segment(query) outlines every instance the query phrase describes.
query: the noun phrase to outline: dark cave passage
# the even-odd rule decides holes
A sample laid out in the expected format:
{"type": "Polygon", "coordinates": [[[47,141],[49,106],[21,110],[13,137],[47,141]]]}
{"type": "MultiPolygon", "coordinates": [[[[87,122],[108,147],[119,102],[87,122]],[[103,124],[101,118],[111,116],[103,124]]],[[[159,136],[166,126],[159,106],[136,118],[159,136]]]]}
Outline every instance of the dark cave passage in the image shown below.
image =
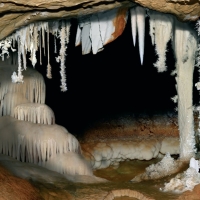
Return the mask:
{"type": "MultiPolygon", "coordinates": [[[[83,130],[89,126],[94,122],[101,119],[115,118],[121,116],[136,116],[141,113],[153,114],[156,113],[165,113],[169,111],[173,111],[176,106],[170,98],[176,95],[175,84],[175,77],[170,75],[171,71],[175,69],[175,61],[171,47],[171,43],[168,44],[167,61],[168,70],[163,73],[158,73],[156,68],[153,65],[157,58],[155,54],[155,50],[151,43],[151,39],[149,35],[149,27],[148,18],[146,19],[144,63],[141,67],[139,55],[138,41],[135,47],[133,46],[130,19],[128,21],[125,29],[122,35],[113,42],[105,46],[103,50],[95,55],[91,54],[82,56],[81,51],[81,46],[75,48],[76,25],[76,21],[72,20],[70,43],[67,51],[66,64],[67,83],[68,91],[64,93],[60,91],[60,70],[59,65],[55,60],[56,55],[53,51],[53,37],[50,37],[50,47],[52,51],[50,53],[50,58],[52,69],[52,79],[47,79],[46,76],[47,57],[43,57],[43,67],[37,63],[36,69],[44,75],[46,84],[46,104],[52,108],[55,114],[56,119],[56,123],[66,127],[73,135],[81,134],[83,130]]],[[[60,41],[57,40],[58,47],[60,41]]]]}

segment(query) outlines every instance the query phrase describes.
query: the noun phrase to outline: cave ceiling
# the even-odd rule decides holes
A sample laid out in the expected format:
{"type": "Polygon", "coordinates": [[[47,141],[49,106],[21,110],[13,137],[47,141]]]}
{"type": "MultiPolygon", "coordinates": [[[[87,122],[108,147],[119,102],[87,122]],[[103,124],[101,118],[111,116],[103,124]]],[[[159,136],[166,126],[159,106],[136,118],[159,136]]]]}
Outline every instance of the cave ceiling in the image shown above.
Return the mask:
{"type": "Polygon", "coordinates": [[[36,0],[32,1],[22,0],[0,0],[0,13],[1,17],[0,24],[0,40],[4,38],[9,35],[17,29],[21,27],[29,24],[36,21],[43,21],[55,19],[66,18],[77,18],[75,17],[86,15],[103,11],[119,7],[132,7],[137,4],[139,4],[144,7],[165,13],[170,13],[175,15],[179,20],[186,21],[194,21],[198,19],[200,15],[200,0],[141,0],[129,1],[97,0],[58,0],[36,0]]]}

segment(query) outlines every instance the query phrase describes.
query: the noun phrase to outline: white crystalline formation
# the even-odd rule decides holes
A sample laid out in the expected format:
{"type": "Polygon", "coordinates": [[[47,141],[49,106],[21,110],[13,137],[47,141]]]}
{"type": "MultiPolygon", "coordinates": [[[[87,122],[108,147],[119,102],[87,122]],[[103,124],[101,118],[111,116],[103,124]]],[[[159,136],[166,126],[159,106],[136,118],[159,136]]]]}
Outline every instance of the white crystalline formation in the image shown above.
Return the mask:
{"type": "MultiPolygon", "coordinates": [[[[45,38],[47,32],[47,51],[48,55],[47,74],[47,78],[52,78],[50,60],[50,56],[49,37],[49,33],[54,34],[54,40],[55,52],[57,52],[56,42],[56,38],[60,38],[60,47],[59,56],[55,59],[60,63],[61,85],[61,91],[67,91],[66,76],[66,68],[65,64],[66,60],[65,58],[67,54],[66,52],[69,41],[70,29],[70,21],[64,19],[50,22],[41,22],[33,23],[29,25],[18,30],[9,37],[5,38],[4,40],[0,41],[1,56],[3,61],[5,53],[9,56],[9,48],[14,52],[17,48],[18,56],[18,70],[13,72],[11,77],[13,83],[23,83],[23,78],[22,72],[26,70],[26,66],[27,62],[26,57],[27,52],[31,53],[30,54],[30,59],[34,68],[37,62],[36,52],[40,50],[40,64],[42,64],[42,47],[45,56],[46,55],[45,38]],[[17,41],[17,47],[14,46],[17,41]]],[[[113,10],[91,15],[86,17],[80,17],[78,20],[78,24],[76,40],[76,45],[82,44],[82,53],[85,54],[90,53],[92,48],[93,55],[102,50],[103,50],[103,46],[115,39],[113,35],[115,33],[116,25],[113,24],[114,19],[120,15],[119,9],[113,9],[113,10]]],[[[127,20],[128,12],[124,16],[124,22],[128,21],[127,20]]],[[[143,12],[142,8],[139,9],[143,12]]]]}
{"type": "Polygon", "coordinates": [[[44,81],[42,75],[35,70],[28,68],[24,72],[25,77],[24,78],[24,83],[22,84],[15,84],[9,81],[9,78],[12,73],[13,70],[15,70],[16,66],[8,65],[10,66],[4,65],[6,66],[2,65],[0,68],[0,116],[7,115],[14,116],[14,108],[19,104],[28,103],[35,103],[44,104],[45,100],[45,95],[46,89],[44,81]]]}
{"type": "MultiPolygon", "coordinates": [[[[26,67],[26,56],[27,52],[30,52],[30,59],[34,68],[37,62],[36,53],[39,49],[40,53],[40,64],[42,64],[41,52],[43,47],[44,55],[46,54],[45,45],[45,32],[47,32],[47,48],[48,54],[47,77],[52,79],[49,50],[49,33],[54,34],[54,40],[55,52],[57,52],[56,42],[55,38],[59,38],[61,45],[59,55],[56,59],[60,63],[61,85],[61,91],[67,91],[65,67],[65,61],[67,46],[69,42],[70,28],[70,21],[66,20],[57,20],[59,21],[47,22],[40,22],[31,24],[18,30],[9,37],[0,42],[0,49],[3,51],[0,55],[4,60],[4,54],[9,55],[9,48],[16,50],[11,45],[15,46],[16,41],[18,44],[18,72],[14,72],[12,76],[12,82],[23,82],[23,77],[22,72],[26,67]]],[[[86,54],[90,53],[92,48],[93,55],[104,49],[102,48],[113,39],[116,28],[113,21],[119,14],[119,9],[113,9],[113,10],[78,18],[78,23],[76,39],[76,45],[82,44],[82,54],[86,54]]],[[[158,72],[162,72],[166,70],[165,61],[165,56],[167,43],[171,38],[173,21],[171,15],[164,15],[154,11],[149,11],[150,21],[150,34],[152,38],[152,44],[156,44],[156,49],[158,56],[158,61],[153,65],[158,68],[158,72]]],[[[141,64],[143,64],[145,36],[145,25],[146,9],[140,6],[137,6],[130,9],[132,31],[134,46],[136,42],[136,36],[138,32],[138,37],[140,57],[141,64]]],[[[126,12],[124,19],[125,23],[127,21],[128,13],[126,12]]]]}
{"type": "Polygon", "coordinates": [[[190,163],[190,165],[188,169],[184,172],[180,174],[176,175],[176,177],[171,179],[169,183],[165,183],[165,185],[163,191],[172,191],[181,193],[182,192],[189,190],[193,190],[194,186],[198,184],[200,184],[200,179],[199,166],[198,162],[200,161],[193,159],[195,158],[191,158],[190,163]]]}
{"type": "Polygon", "coordinates": [[[156,164],[153,164],[146,168],[146,172],[145,173],[152,179],[156,179],[158,177],[160,178],[165,176],[167,175],[171,175],[169,174],[175,170],[173,169],[176,169],[178,165],[177,164],[175,160],[171,157],[169,153],[167,153],[161,161],[156,164]]]}
{"type": "MultiPolygon", "coordinates": [[[[34,68],[37,62],[36,53],[39,49],[40,53],[40,64],[42,64],[42,54],[41,52],[43,47],[44,56],[46,55],[45,38],[47,32],[47,51],[48,55],[47,74],[47,78],[52,78],[50,60],[50,56],[49,37],[49,33],[54,34],[54,42],[55,52],[57,52],[56,42],[56,38],[59,38],[61,46],[60,48],[59,55],[56,59],[60,64],[61,84],[61,91],[65,91],[67,90],[65,66],[66,59],[65,58],[67,54],[66,52],[69,41],[70,31],[70,21],[64,19],[51,22],[43,22],[33,23],[29,25],[18,30],[10,36],[1,41],[0,42],[1,56],[3,61],[5,53],[9,58],[9,48],[14,52],[17,48],[18,56],[18,70],[13,72],[11,77],[13,83],[23,83],[23,77],[22,73],[26,68],[26,62],[27,64],[26,56],[27,52],[30,52],[30,59],[34,68]],[[15,46],[16,41],[18,45],[16,49],[15,46]]],[[[113,23],[113,19],[117,16],[118,12],[118,8],[113,10],[91,15],[85,18],[79,18],[79,22],[77,30],[76,45],[82,44],[82,53],[85,54],[90,53],[91,50],[92,49],[93,55],[102,50],[104,45],[113,39],[113,34],[115,31],[115,27],[113,23]]],[[[127,21],[127,13],[124,20],[127,21]]]]}
{"type": "Polygon", "coordinates": [[[171,15],[167,14],[164,15],[160,13],[153,11],[149,11],[150,21],[150,35],[152,40],[152,44],[155,45],[156,50],[158,57],[158,58],[157,62],[153,65],[157,68],[158,72],[163,72],[167,70],[166,62],[166,58],[167,44],[172,37],[173,18],[171,15]]]}
{"type": "Polygon", "coordinates": [[[191,29],[187,23],[181,23],[177,19],[175,24],[174,39],[174,45],[173,45],[176,58],[176,68],[177,72],[176,81],[177,85],[176,85],[178,97],[178,118],[180,137],[180,158],[188,160],[193,157],[196,151],[195,143],[194,130],[193,106],[193,101],[192,97],[193,91],[193,77],[195,61],[195,56],[197,48],[197,35],[195,31],[191,29]]]}
{"type": "MultiPolygon", "coordinates": [[[[61,82],[62,90],[66,90],[65,84],[66,80],[65,73],[65,52],[69,39],[69,33],[70,23],[67,20],[57,21],[53,23],[49,22],[40,22],[31,24],[18,30],[9,37],[4,40],[0,41],[0,48],[2,51],[0,55],[3,61],[5,53],[9,56],[9,47],[14,51],[15,49],[11,47],[15,45],[16,41],[18,45],[17,51],[18,49],[18,72],[13,72],[12,78],[12,82],[17,83],[23,82],[23,78],[22,71],[26,70],[27,61],[26,60],[26,56],[27,52],[30,52],[30,59],[34,68],[37,62],[36,53],[40,49],[40,63],[42,63],[41,56],[41,47],[43,47],[44,55],[46,54],[45,45],[45,34],[47,31],[48,41],[49,39],[49,32],[60,38],[61,42],[61,48],[60,52],[61,62],[61,82]],[[63,34],[63,30],[66,30],[67,34],[63,34]],[[55,31],[56,27],[58,29],[55,31]]],[[[49,49],[49,40],[48,43],[48,56],[47,77],[51,79],[51,71],[49,49]]]]}
{"type": "Polygon", "coordinates": [[[0,122],[0,152],[23,162],[31,162],[61,173],[73,175],[77,174],[82,175],[92,175],[92,170],[81,154],[80,146],[78,140],[63,127],[55,124],[55,119],[53,111],[48,106],[44,104],[45,98],[45,86],[43,78],[37,71],[29,68],[24,72],[25,76],[23,84],[15,84],[9,81],[8,80],[15,66],[11,65],[0,66],[0,109],[1,113],[0,122]]]}
{"type": "MultiPolygon", "coordinates": [[[[176,76],[178,99],[178,104],[180,139],[180,157],[184,159],[190,159],[196,151],[195,146],[192,101],[192,86],[194,59],[197,47],[197,35],[187,23],[181,23],[170,15],[164,15],[154,11],[150,11],[148,14],[150,18],[150,34],[152,38],[152,44],[155,45],[158,56],[158,60],[154,65],[160,73],[166,70],[166,51],[167,44],[170,39],[173,39],[173,44],[176,60],[176,66],[177,78],[176,76]],[[172,31],[172,26],[175,29],[172,31]]],[[[23,78],[22,71],[26,69],[26,53],[30,51],[30,59],[34,67],[37,61],[35,52],[43,47],[45,55],[45,32],[50,33],[59,38],[61,43],[61,47],[57,59],[60,63],[61,83],[61,91],[67,91],[65,67],[65,60],[67,45],[69,41],[70,23],[66,20],[59,20],[61,21],[49,22],[41,22],[31,24],[18,30],[11,36],[0,42],[1,53],[1,57],[4,58],[4,54],[9,54],[9,48],[14,49],[15,42],[17,41],[18,45],[18,72],[13,74],[12,78],[13,82],[23,82],[23,78]]],[[[103,49],[103,46],[113,39],[115,31],[115,26],[113,23],[113,19],[118,17],[119,12],[118,8],[113,10],[104,12],[80,18],[77,31],[76,44],[82,44],[82,54],[90,53],[91,48],[94,54],[95,54],[103,49]]],[[[138,33],[138,39],[141,64],[143,63],[145,27],[145,19],[146,11],[142,6],[138,6],[131,9],[131,16],[133,39],[135,45],[136,33],[138,33]]],[[[51,72],[50,59],[48,59],[48,67],[47,74],[51,79],[51,72]]],[[[199,22],[198,20],[197,25],[197,30],[199,35],[199,22]]],[[[123,17],[125,22],[127,18],[127,12],[123,17]]],[[[2,90],[6,89],[5,85],[2,90]]],[[[48,56],[49,54],[49,46],[48,48],[48,56]]],[[[196,87],[200,87],[198,83],[196,87]]]]}
{"type": "Polygon", "coordinates": [[[132,34],[134,46],[135,46],[136,40],[136,36],[138,31],[138,38],[139,46],[140,60],[142,65],[143,63],[144,49],[145,31],[145,14],[146,16],[145,9],[143,7],[137,6],[135,9],[135,7],[131,9],[130,8],[131,20],[132,34]]]}
{"type": "Polygon", "coordinates": [[[19,105],[15,107],[14,112],[14,117],[18,119],[19,120],[25,121],[29,121],[35,123],[48,124],[50,125],[55,123],[55,117],[53,112],[47,105],[43,104],[29,103],[25,103],[27,104],[19,104],[19,105]]]}
{"type": "MultiPolygon", "coordinates": [[[[118,13],[119,9],[114,9],[112,10],[106,11],[95,14],[89,15],[91,16],[82,17],[78,19],[78,24],[76,38],[76,46],[82,44],[82,53],[83,55],[88,54],[92,51],[93,55],[103,50],[104,45],[108,44],[109,42],[115,40],[114,36],[116,28],[113,22],[118,16],[119,15],[118,13]]],[[[126,12],[124,19],[125,23],[127,21],[128,13],[126,12]]]]}
{"type": "Polygon", "coordinates": [[[42,125],[36,127],[36,125],[31,123],[20,121],[14,121],[14,127],[7,128],[6,133],[8,134],[0,134],[1,142],[0,149],[2,149],[3,153],[11,156],[20,160],[21,158],[22,162],[26,161],[33,163],[43,162],[53,157],[57,154],[67,153],[69,151],[75,152],[79,153],[79,144],[75,137],[68,133],[64,128],[57,125],[48,126],[42,125]],[[22,129],[19,127],[21,126],[25,127],[22,129]],[[9,145],[5,144],[8,143],[9,145]]]}

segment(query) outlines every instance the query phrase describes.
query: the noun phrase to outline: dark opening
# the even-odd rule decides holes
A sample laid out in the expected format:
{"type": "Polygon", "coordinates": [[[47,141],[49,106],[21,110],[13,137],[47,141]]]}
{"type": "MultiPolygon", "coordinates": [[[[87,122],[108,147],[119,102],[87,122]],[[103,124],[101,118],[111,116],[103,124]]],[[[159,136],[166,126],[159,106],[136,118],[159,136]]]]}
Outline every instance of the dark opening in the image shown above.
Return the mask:
{"type": "MultiPolygon", "coordinates": [[[[50,36],[50,41],[51,55],[50,59],[52,68],[52,79],[47,79],[46,74],[47,58],[43,56],[43,67],[37,64],[36,69],[44,75],[46,86],[46,104],[52,108],[55,114],[56,119],[56,123],[66,127],[72,134],[79,135],[89,126],[96,121],[105,118],[114,118],[120,116],[137,115],[141,113],[153,114],[156,113],[165,113],[169,111],[174,111],[175,105],[170,98],[176,95],[175,84],[175,77],[170,75],[171,71],[175,69],[175,62],[173,52],[171,48],[171,43],[168,44],[167,61],[168,71],[163,73],[158,73],[156,68],[153,65],[157,58],[154,47],[151,43],[151,39],[149,35],[149,19],[146,19],[144,63],[141,67],[139,53],[138,42],[133,46],[130,20],[129,18],[125,29],[122,35],[113,42],[105,46],[103,51],[95,55],[91,54],[87,55],[81,55],[81,46],[77,47],[74,46],[76,33],[77,24],[76,20],[72,20],[70,43],[67,51],[66,64],[67,83],[68,91],[64,93],[60,91],[60,70],[59,65],[55,60],[56,54],[54,54],[53,36],[50,36]]],[[[59,39],[57,42],[59,52],[59,39]]],[[[38,60],[39,62],[39,53],[38,60]]]]}

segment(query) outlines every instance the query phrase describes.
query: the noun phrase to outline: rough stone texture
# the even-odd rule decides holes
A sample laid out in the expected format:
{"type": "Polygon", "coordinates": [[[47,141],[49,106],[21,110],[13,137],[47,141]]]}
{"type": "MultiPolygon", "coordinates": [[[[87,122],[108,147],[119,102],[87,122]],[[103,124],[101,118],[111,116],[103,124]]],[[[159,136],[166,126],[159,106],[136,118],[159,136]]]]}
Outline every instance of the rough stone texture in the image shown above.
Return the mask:
{"type": "Polygon", "coordinates": [[[86,0],[82,1],[77,0],[69,1],[61,1],[57,0],[47,1],[42,1],[38,0],[32,1],[19,0],[15,1],[7,1],[0,3],[0,40],[4,38],[20,27],[25,26],[33,22],[38,21],[45,21],[54,19],[67,18],[75,18],[79,16],[85,15],[115,8],[124,6],[125,7],[129,7],[134,4],[129,1],[119,2],[114,2],[110,0],[104,1],[102,4],[100,0],[90,1],[86,0]]]}
{"type": "Polygon", "coordinates": [[[168,152],[171,154],[179,154],[179,136],[177,122],[177,116],[172,114],[164,115],[153,115],[155,116],[142,115],[138,117],[128,116],[113,120],[107,120],[99,122],[92,127],[85,131],[85,133],[81,141],[81,146],[83,153],[84,157],[89,161],[94,169],[106,168],[110,165],[115,165],[120,161],[137,159],[140,160],[147,160],[158,157],[159,153],[164,155],[168,152]]]}
{"type": "Polygon", "coordinates": [[[140,4],[141,5],[150,9],[156,10],[165,13],[170,13],[176,15],[179,19],[183,21],[192,20],[196,20],[200,15],[200,5],[199,7],[200,2],[197,0],[184,1],[184,2],[180,0],[175,2],[176,1],[170,0],[135,0],[135,2],[140,4]]]}
{"type": "Polygon", "coordinates": [[[138,140],[133,142],[129,141],[119,141],[100,143],[97,142],[93,143],[86,143],[81,146],[83,152],[83,156],[90,162],[94,170],[95,169],[105,168],[111,165],[115,165],[122,161],[127,160],[132,160],[136,159],[141,160],[149,160],[158,156],[161,144],[156,140],[148,140],[142,141],[138,140]]]}
{"type": "Polygon", "coordinates": [[[20,27],[26,25],[35,21],[42,21],[61,18],[69,18],[76,17],[81,15],[85,15],[102,11],[114,8],[123,6],[127,7],[131,7],[137,3],[145,7],[165,13],[170,13],[176,15],[179,19],[183,20],[196,20],[200,15],[200,8],[198,0],[189,1],[185,1],[179,0],[180,1],[170,0],[133,0],[133,2],[124,0],[120,1],[106,0],[103,1],[99,0],[91,0],[93,1],[85,0],[63,0],[65,1],[57,0],[49,0],[51,1],[43,0],[44,1],[38,0],[31,1],[21,0],[3,0],[0,4],[0,18],[1,16],[0,25],[0,40],[4,38],[20,27]]]}
{"type": "Polygon", "coordinates": [[[200,198],[200,184],[198,185],[196,185],[193,190],[194,191],[187,191],[182,194],[178,199],[179,200],[199,200],[200,198]]]}
{"type": "Polygon", "coordinates": [[[142,115],[138,117],[130,116],[126,117],[122,117],[118,119],[100,121],[93,125],[92,127],[85,131],[83,138],[80,138],[81,142],[91,142],[95,141],[102,142],[106,141],[115,140],[119,141],[122,140],[127,140],[129,141],[137,139],[143,140],[144,139],[151,139],[155,138],[157,139],[161,139],[165,137],[179,137],[178,124],[177,119],[177,115],[171,114],[162,115],[153,115],[155,116],[142,115]]]}
{"type": "Polygon", "coordinates": [[[1,166],[0,167],[0,199],[3,200],[14,200],[12,199],[19,200],[28,200],[26,199],[33,200],[42,200],[42,197],[40,196],[38,191],[27,181],[13,176],[5,169],[1,166]]]}

